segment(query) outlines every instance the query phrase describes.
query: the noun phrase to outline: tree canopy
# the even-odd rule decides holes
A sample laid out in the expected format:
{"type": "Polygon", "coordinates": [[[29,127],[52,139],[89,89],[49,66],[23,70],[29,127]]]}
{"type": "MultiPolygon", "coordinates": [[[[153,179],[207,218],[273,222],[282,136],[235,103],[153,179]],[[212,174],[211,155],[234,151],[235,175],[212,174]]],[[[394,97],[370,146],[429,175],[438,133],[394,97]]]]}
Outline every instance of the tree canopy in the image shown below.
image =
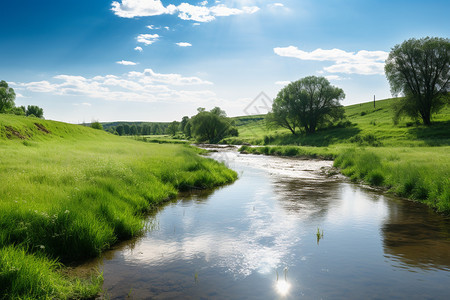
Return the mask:
{"type": "Polygon", "coordinates": [[[449,83],[450,75],[449,71],[450,55],[450,40],[446,38],[427,37],[419,39],[410,39],[405,41],[401,44],[393,47],[386,61],[385,69],[385,73],[390,85],[392,95],[403,94],[404,98],[399,101],[395,108],[395,121],[402,115],[407,115],[415,119],[421,118],[426,125],[431,124],[431,117],[433,113],[437,113],[447,102],[446,95],[449,91],[450,84],[449,83]]]}
{"type": "Polygon", "coordinates": [[[32,115],[39,118],[43,118],[44,112],[43,114],[43,109],[38,106],[32,105],[28,105],[26,111],[25,110],[26,116],[30,116],[32,115]]]}
{"type": "Polygon", "coordinates": [[[11,109],[15,107],[15,102],[14,104],[15,96],[16,96],[14,90],[10,87],[9,87],[7,82],[3,80],[1,81],[0,82],[0,113],[5,113],[6,111],[11,109]]]}
{"type": "Polygon", "coordinates": [[[345,96],[342,89],[332,86],[328,80],[323,77],[309,76],[290,83],[282,89],[274,100],[272,107],[272,112],[268,114],[268,120],[269,122],[288,129],[295,135],[298,128],[302,128],[306,133],[314,133],[317,128],[330,124],[334,121],[344,118],[344,110],[340,102],[345,96]]]}
{"type": "Polygon", "coordinates": [[[227,117],[225,112],[218,107],[214,107],[211,111],[207,111],[203,108],[199,108],[197,115],[193,116],[189,121],[191,134],[200,142],[217,143],[224,138],[230,135],[230,131],[233,127],[233,122],[227,117]]]}

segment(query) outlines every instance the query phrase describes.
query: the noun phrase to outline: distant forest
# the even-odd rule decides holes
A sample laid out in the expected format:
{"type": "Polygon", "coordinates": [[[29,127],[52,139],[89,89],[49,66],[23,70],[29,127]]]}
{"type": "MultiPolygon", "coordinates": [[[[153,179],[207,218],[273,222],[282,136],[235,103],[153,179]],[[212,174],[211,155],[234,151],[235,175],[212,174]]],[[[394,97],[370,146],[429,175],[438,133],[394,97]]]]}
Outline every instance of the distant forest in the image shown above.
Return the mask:
{"type": "Polygon", "coordinates": [[[126,135],[159,135],[166,134],[168,127],[170,123],[158,122],[112,122],[110,123],[102,123],[103,129],[108,132],[121,136],[126,135]]]}

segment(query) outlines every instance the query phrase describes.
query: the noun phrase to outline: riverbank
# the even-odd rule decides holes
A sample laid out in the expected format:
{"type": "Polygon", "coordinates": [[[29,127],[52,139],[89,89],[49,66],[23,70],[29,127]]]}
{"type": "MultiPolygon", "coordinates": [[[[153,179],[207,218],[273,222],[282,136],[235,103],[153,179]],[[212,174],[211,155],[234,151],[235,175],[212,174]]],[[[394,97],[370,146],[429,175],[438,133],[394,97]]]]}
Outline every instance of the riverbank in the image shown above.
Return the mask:
{"type": "Polygon", "coordinates": [[[243,146],[238,151],[246,153],[294,157],[330,159],[334,160],[334,166],[340,169],[341,173],[347,176],[353,181],[360,181],[373,186],[382,187],[393,194],[426,204],[441,213],[450,214],[450,163],[449,159],[450,147],[353,147],[349,146],[331,147],[272,146],[255,147],[243,146]]]}
{"type": "Polygon", "coordinates": [[[141,234],[145,228],[144,216],[163,202],[176,196],[179,191],[208,188],[232,182],[237,178],[237,174],[214,160],[200,157],[201,150],[185,145],[163,144],[152,144],[119,137],[86,127],[38,119],[6,115],[0,115],[0,211],[0,287],[2,299],[44,299],[89,298],[95,296],[101,289],[102,275],[98,274],[88,281],[63,276],[64,265],[73,264],[97,255],[115,243],[141,234]]]}

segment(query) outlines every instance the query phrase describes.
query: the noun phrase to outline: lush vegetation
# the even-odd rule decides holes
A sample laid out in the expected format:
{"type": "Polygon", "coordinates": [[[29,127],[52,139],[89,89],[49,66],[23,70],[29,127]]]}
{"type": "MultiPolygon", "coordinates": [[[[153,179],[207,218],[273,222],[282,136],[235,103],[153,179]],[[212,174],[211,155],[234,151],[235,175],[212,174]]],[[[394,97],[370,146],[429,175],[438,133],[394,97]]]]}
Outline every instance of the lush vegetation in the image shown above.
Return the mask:
{"type": "MultiPolygon", "coordinates": [[[[105,123],[100,123],[105,131],[118,135],[123,136],[150,135],[162,135],[168,132],[168,127],[171,123],[163,122],[109,122],[105,123]]],[[[89,123],[84,125],[90,125],[89,123]]]]}
{"type": "Polygon", "coordinates": [[[0,82],[0,113],[12,114],[17,115],[23,115],[32,117],[43,118],[44,114],[43,109],[35,105],[28,105],[27,109],[25,106],[15,107],[15,99],[16,95],[14,89],[10,87],[6,81],[2,80],[0,82]]]}
{"type": "Polygon", "coordinates": [[[231,119],[227,117],[225,112],[218,107],[214,107],[211,111],[207,111],[203,108],[198,108],[198,113],[189,120],[187,124],[191,124],[184,127],[190,130],[192,137],[198,142],[217,143],[227,136],[237,135],[237,131],[233,127],[233,123],[231,119]]]}
{"type": "Polygon", "coordinates": [[[267,129],[263,116],[252,116],[236,118],[235,122],[241,134],[239,139],[226,139],[230,143],[237,142],[241,144],[246,143],[257,145],[267,145],[256,147],[244,146],[240,149],[246,153],[335,159],[335,165],[341,169],[342,173],[349,176],[352,180],[363,181],[369,184],[383,187],[398,195],[424,202],[441,212],[450,213],[450,106],[444,107],[439,114],[433,115],[433,122],[429,127],[420,123],[404,120],[395,125],[393,121],[393,107],[398,99],[388,99],[344,107],[349,125],[343,126],[337,126],[311,134],[292,135],[289,131],[283,128],[267,129]]]}
{"type": "Polygon", "coordinates": [[[386,61],[385,70],[386,76],[390,84],[393,94],[402,93],[405,97],[401,99],[394,108],[396,121],[403,115],[409,116],[414,119],[422,119],[424,124],[430,125],[432,114],[439,112],[448,102],[446,95],[450,89],[450,39],[446,38],[433,38],[428,37],[420,39],[410,39],[399,45],[394,46],[386,61]]]}
{"type": "Polygon", "coordinates": [[[268,114],[266,118],[269,123],[288,129],[295,135],[297,129],[302,129],[307,133],[314,133],[317,128],[329,127],[334,122],[344,118],[343,108],[339,101],[343,99],[345,95],[342,89],[332,86],[328,80],[323,77],[309,76],[296,81],[292,82],[280,90],[272,105],[272,111],[268,114]]]}
{"type": "Polygon", "coordinates": [[[94,296],[99,290],[101,276],[86,282],[68,278],[61,273],[61,263],[70,263],[97,255],[119,240],[126,239],[140,234],[144,228],[143,218],[150,210],[183,190],[211,187],[233,181],[237,174],[214,161],[197,156],[200,151],[187,145],[163,144],[152,144],[119,137],[87,127],[10,115],[0,115],[0,209],[2,213],[0,217],[0,298],[76,298],[94,296]]]}

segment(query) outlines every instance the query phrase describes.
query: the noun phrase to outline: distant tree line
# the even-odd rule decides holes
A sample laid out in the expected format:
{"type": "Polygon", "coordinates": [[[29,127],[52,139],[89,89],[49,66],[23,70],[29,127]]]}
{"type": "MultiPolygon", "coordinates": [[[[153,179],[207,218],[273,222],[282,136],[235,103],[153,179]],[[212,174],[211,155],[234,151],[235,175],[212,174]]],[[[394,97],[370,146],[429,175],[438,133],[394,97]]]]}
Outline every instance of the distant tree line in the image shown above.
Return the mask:
{"type": "Polygon", "coordinates": [[[103,126],[105,130],[111,133],[122,136],[145,135],[162,135],[167,133],[169,125],[168,123],[149,123],[133,124],[123,123],[125,124],[120,124],[113,126],[103,126]]]}
{"type": "Polygon", "coordinates": [[[32,117],[43,118],[44,114],[43,109],[37,106],[33,105],[28,105],[27,107],[23,106],[17,107],[15,105],[15,99],[16,95],[13,88],[9,87],[6,81],[2,80],[0,83],[0,113],[20,115],[32,117]]]}

